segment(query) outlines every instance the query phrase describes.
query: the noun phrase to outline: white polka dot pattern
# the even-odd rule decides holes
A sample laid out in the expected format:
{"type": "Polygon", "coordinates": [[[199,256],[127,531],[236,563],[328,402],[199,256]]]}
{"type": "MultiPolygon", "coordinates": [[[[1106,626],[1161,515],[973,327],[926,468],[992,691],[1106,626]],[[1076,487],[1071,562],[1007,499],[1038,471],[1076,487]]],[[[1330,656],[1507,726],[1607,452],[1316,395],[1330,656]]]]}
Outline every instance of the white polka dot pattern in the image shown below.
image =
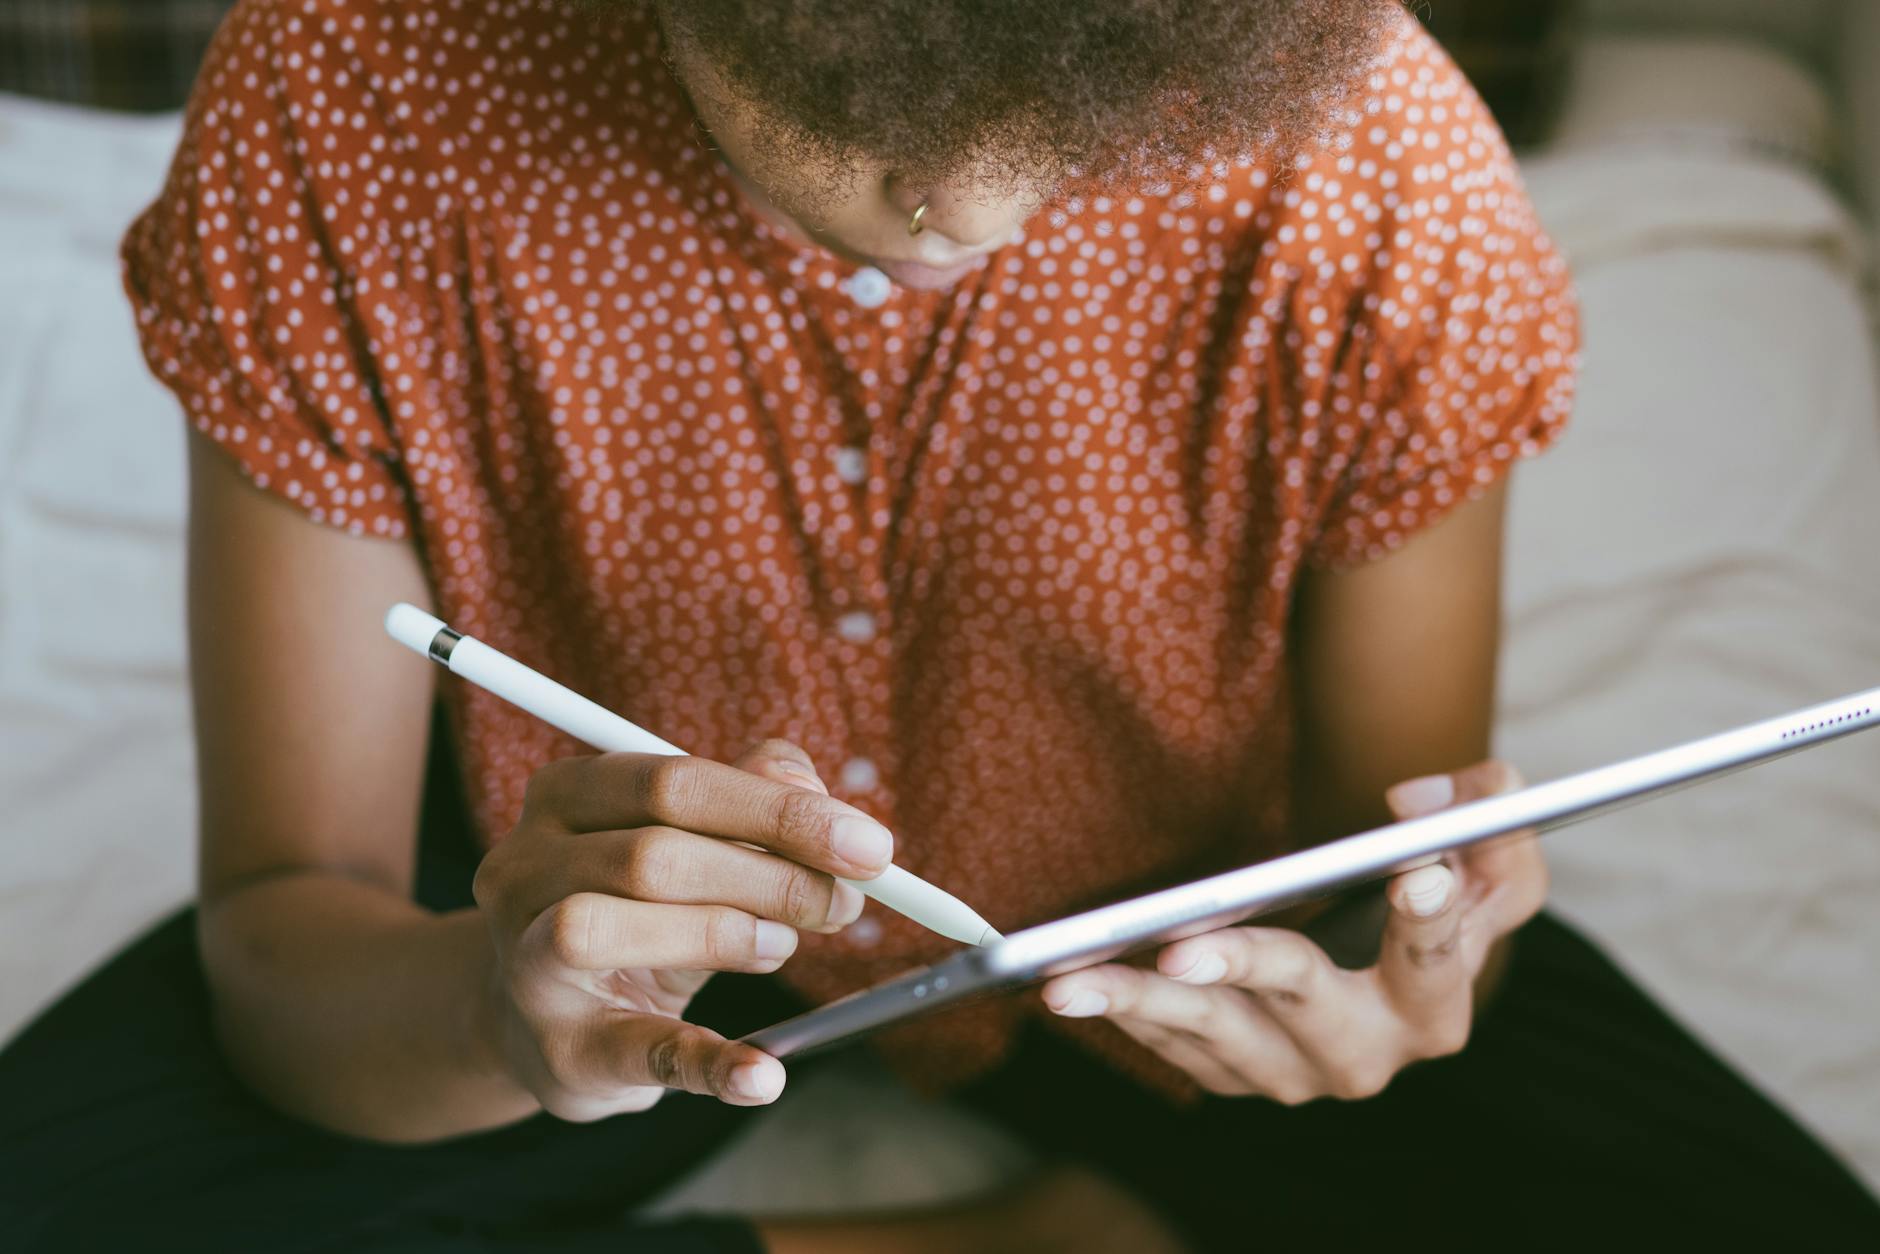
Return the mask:
{"type": "MultiPolygon", "coordinates": [[[[766,734],[797,739],[848,797],[895,828],[901,864],[962,894],[1004,929],[1284,847],[1289,744],[1284,683],[1286,613],[1301,571],[1375,559],[1552,441],[1570,410],[1577,327],[1566,271],[1538,229],[1498,132],[1455,69],[1408,21],[1329,149],[1292,164],[1200,167],[1186,190],[1073,199],[1040,216],[981,273],[945,294],[855,287],[853,270],[754,221],[695,134],[647,30],[579,15],[562,0],[244,0],[217,37],[166,189],[125,240],[126,273],[148,358],[195,424],[261,484],[327,524],[419,545],[444,617],[682,744],[724,758],[766,734]]],[[[578,746],[481,692],[450,693],[478,823],[492,839],[513,823],[529,773],[578,746]]],[[[808,937],[787,973],[811,997],[837,995],[945,948],[898,917],[873,911],[878,939],[808,937]]],[[[969,1072],[995,1055],[1015,1008],[995,1005],[901,1037],[933,1075],[969,1072]]]]}

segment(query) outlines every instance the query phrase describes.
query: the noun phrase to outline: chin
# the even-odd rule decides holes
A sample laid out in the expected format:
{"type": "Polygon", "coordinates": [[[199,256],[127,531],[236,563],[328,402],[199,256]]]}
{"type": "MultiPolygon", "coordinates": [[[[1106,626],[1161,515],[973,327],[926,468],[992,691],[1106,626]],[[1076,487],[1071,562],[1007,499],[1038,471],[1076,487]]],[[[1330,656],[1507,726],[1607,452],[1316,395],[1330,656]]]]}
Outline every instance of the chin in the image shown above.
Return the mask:
{"type": "Polygon", "coordinates": [[[986,255],[980,255],[952,266],[937,267],[915,262],[895,260],[876,260],[871,263],[888,276],[896,285],[913,290],[932,291],[944,290],[955,286],[968,275],[981,268],[986,263],[986,255]]]}

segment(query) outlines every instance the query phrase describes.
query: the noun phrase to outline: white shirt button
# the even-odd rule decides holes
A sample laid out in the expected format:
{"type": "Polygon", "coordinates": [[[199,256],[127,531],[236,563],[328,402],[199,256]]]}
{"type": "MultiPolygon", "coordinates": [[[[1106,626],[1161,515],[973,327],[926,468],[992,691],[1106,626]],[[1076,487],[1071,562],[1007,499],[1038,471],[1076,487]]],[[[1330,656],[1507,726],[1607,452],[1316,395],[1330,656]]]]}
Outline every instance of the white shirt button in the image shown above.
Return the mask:
{"type": "Polygon", "coordinates": [[[876,625],[874,616],[864,611],[857,611],[842,615],[837,624],[837,629],[842,638],[852,643],[860,644],[872,641],[876,634],[876,625]]]}
{"type": "Polygon", "coordinates": [[[888,300],[892,291],[891,280],[880,270],[870,265],[859,269],[848,279],[846,284],[849,295],[859,305],[865,308],[877,308],[888,300]]]}
{"type": "Polygon", "coordinates": [[[853,792],[863,792],[872,790],[879,784],[879,772],[872,760],[865,757],[856,757],[845,762],[840,769],[840,782],[844,789],[853,792]]]}
{"type": "Polygon", "coordinates": [[[881,936],[881,924],[875,919],[865,914],[843,931],[842,935],[856,945],[863,947],[872,946],[878,942],[881,936]]]}
{"type": "Polygon", "coordinates": [[[867,477],[867,455],[864,449],[854,446],[844,446],[835,450],[834,456],[836,473],[843,483],[853,485],[862,483],[867,477]]]}

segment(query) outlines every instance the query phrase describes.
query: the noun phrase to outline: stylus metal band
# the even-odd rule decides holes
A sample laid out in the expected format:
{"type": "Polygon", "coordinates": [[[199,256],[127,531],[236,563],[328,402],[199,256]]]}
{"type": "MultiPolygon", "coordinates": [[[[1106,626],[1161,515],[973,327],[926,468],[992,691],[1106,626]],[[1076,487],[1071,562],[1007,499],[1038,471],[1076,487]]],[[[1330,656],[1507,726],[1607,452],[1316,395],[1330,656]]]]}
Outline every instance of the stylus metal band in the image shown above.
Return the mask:
{"type": "Polygon", "coordinates": [[[429,643],[427,651],[430,658],[447,666],[452,652],[456,644],[462,638],[461,634],[448,627],[442,627],[429,643]]]}

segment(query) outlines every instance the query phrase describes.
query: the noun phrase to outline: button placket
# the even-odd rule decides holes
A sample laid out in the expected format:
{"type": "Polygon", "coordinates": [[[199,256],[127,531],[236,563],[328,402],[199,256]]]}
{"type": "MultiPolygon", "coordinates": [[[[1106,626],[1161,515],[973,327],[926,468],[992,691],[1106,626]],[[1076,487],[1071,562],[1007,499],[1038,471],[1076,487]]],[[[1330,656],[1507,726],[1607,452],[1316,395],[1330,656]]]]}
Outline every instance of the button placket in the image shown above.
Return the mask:
{"type": "MultiPolygon", "coordinates": [[[[887,548],[882,535],[887,515],[883,438],[895,433],[869,415],[883,406],[886,342],[900,319],[890,306],[895,290],[882,272],[866,266],[826,289],[815,301],[825,320],[824,355],[815,410],[825,419],[817,425],[825,443],[804,461],[798,483],[815,502],[808,539],[821,567],[821,582],[828,595],[830,654],[847,725],[840,751],[847,752],[831,781],[847,798],[892,826],[892,799],[882,787],[881,757],[889,741],[890,643],[891,619],[883,561],[887,548]]],[[[865,919],[844,933],[858,944],[881,925],[865,919]]]]}

